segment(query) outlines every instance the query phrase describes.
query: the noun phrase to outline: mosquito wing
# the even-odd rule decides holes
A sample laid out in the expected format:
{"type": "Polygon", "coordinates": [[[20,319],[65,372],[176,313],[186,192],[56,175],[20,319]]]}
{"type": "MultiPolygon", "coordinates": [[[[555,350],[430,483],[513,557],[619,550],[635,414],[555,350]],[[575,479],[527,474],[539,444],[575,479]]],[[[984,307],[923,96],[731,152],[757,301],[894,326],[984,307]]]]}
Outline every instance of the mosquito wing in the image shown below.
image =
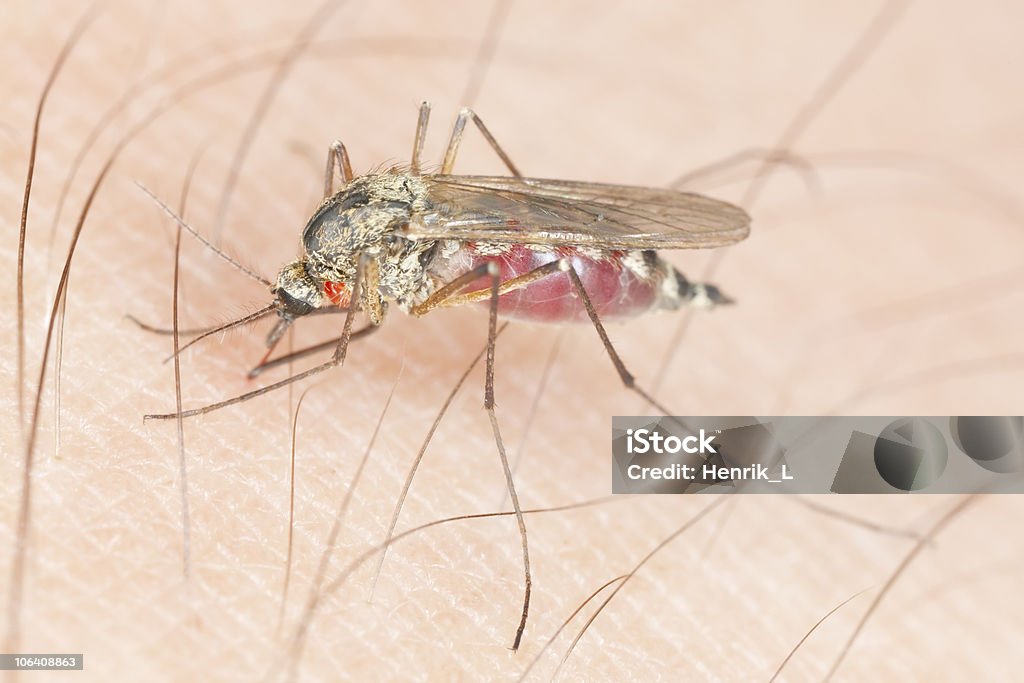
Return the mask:
{"type": "Polygon", "coordinates": [[[426,208],[414,214],[405,234],[412,239],[446,239],[568,246],[589,246],[606,249],[672,249],[721,247],[744,239],[749,233],[749,215],[736,206],[700,195],[671,190],[595,183],[496,176],[429,175],[423,178],[427,185],[426,208]]]}

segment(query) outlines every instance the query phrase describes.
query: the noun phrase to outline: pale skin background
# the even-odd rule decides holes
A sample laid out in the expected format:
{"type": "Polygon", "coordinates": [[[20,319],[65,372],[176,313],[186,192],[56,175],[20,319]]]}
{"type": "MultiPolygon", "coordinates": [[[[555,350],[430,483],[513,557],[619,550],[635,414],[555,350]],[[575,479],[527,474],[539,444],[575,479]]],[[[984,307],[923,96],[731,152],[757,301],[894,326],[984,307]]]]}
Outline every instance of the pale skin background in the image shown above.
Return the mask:
{"type": "MultiPolygon", "coordinates": [[[[130,144],[107,180],[85,227],[72,278],[64,352],[60,448],[54,442],[52,381],[44,391],[21,635],[23,652],[85,652],[87,671],[63,676],[77,680],[251,680],[267,673],[292,633],[334,515],[399,370],[405,367],[381,437],[354,498],[329,575],[382,539],[401,481],[445,395],[484,341],[483,310],[441,311],[416,321],[394,310],[380,333],[351,349],[346,367],[323,376],[303,405],[297,442],[294,567],[284,627],[277,629],[287,544],[290,412],[301,386],[185,423],[191,539],[190,579],[183,580],[181,496],[173,423],[142,423],[142,414],[174,409],[170,339],[141,333],[121,317],[128,312],[159,325],[170,323],[173,229],[134,184],[136,180],[176,206],[189,162],[203,148],[186,215],[212,235],[228,162],[272,70],[264,65],[195,93],[130,144]]],[[[752,238],[729,251],[714,279],[739,305],[695,317],[656,393],[677,414],[1011,414],[1020,412],[1023,223],[1016,183],[1024,166],[1019,88],[1021,6],[994,2],[913,5],[864,67],[816,119],[795,150],[821,164],[817,199],[791,171],[781,171],[755,206],[752,238]]],[[[744,149],[770,145],[873,17],[876,3],[559,3],[511,2],[477,95],[465,93],[492,10],[490,3],[348,3],[323,23],[318,46],[296,61],[246,159],[226,223],[226,248],[266,276],[296,254],[299,231],[318,198],[324,152],[333,138],[345,140],[357,172],[408,158],[419,99],[435,102],[427,158],[438,159],[457,107],[471,103],[527,175],[655,185],[744,149]]],[[[596,620],[563,670],[569,680],[765,680],[818,618],[860,590],[869,589],[831,617],[786,669],[786,680],[819,680],[913,541],[852,525],[779,497],[743,497],[720,508],[654,558],[596,620]]],[[[653,497],[528,517],[535,583],[532,617],[519,654],[508,651],[522,600],[519,542],[512,519],[465,521],[425,531],[392,548],[373,603],[368,605],[369,565],[320,608],[300,667],[301,679],[515,679],[581,599],[628,569],[712,499],[653,497]]],[[[72,55],[44,113],[27,247],[28,376],[36,376],[54,283],[80,202],[119,134],[179,85],[260,50],[279,55],[314,10],[315,3],[107,3],[72,55]],[[49,263],[46,236],[64,174],[97,120],[135,81],[182,55],[195,55],[139,97],[97,144],[76,182],[49,263]]],[[[986,497],[972,504],[929,545],[887,596],[839,670],[838,679],[1007,680],[1021,667],[1019,499],[986,497]]],[[[12,550],[21,476],[14,383],[14,253],[34,107],[50,67],[83,6],[17,1],[0,8],[0,131],[4,331],[0,544],[12,550]]],[[[524,508],[564,505],[608,494],[610,415],[650,412],[621,387],[592,330],[581,325],[566,334],[516,479],[524,508]]],[[[477,369],[442,425],[409,498],[399,530],[446,516],[504,509],[503,481],[481,402],[482,376],[477,369]]],[[[187,240],[182,255],[182,325],[226,320],[267,303],[268,292],[187,240]]],[[[498,416],[514,454],[557,329],[517,325],[498,340],[498,416]]],[[[199,347],[182,361],[184,404],[193,407],[250,389],[243,372],[261,356],[265,325],[199,347]]],[[[822,498],[829,507],[888,526],[922,532],[957,502],[953,497],[822,498]]],[[[610,328],[615,343],[640,382],[651,386],[682,316],[658,315],[610,328]]],[[[458,171],[501,172],[482,141],[469,130],[458,171]]],[[[564,634],[531,675],[548,679],[572,637],[564,634]]],[[[696,187],[738,202],[749,165],[734,183],[696,187]]],[[[340,319],[302,325],[296,343],[329,335],[340,319]]],[[[706,253],[672,256],[695,278],[709,261],[706,253]]],[[[11,552],[0,555],[5,597],[11,552]]]]}

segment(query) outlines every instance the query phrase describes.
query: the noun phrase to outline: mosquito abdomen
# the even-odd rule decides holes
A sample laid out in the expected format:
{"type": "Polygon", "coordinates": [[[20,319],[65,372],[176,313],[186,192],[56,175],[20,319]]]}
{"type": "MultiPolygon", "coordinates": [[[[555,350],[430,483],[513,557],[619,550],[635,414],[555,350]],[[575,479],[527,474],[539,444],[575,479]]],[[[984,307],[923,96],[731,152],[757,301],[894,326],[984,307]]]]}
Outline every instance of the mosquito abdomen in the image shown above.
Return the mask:
{"type": "MultiPolygon", "coordinates": [[[[651,252],[627,251],[588,251],[573,247],[550,249],[523,245],[474,243],[466,245],[448,260],[467,270],[491,260],[501,265],[501,278],[503,282],[530,272],[543,265],[564,258],[570,261],[580,278],[599,316],[607,319],[631,317],[661,306],[663,283],[668,267],[651,252]]],[[[502,316],[547,323],[579,322],[588,320],[587,312],[567,275],[560,271],[521,288],[501,294],[499,301],[499,312],[502,316]]],[[[468,291],[489,288],[486,278],[480,278],[468,291]]]]}

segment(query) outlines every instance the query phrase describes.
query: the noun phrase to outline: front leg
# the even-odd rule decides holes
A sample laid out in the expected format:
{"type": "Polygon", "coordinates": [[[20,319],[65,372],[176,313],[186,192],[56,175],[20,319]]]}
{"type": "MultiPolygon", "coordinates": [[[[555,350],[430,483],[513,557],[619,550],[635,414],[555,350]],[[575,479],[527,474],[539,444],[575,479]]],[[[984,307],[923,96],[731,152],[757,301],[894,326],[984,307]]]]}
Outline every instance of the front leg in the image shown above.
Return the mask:
{"type": "MultiPolygon", "coordinates": [[[[452,307],[487,300],[491,295],[491,288],[486,288],[467,293],[462,293],[469,285],[483,277],[488,276],[494,277],[500,274],[500,267],[497,262],[489,261],[454,279],[432,294],[424,301],[410,309],[411,314],[421,316],[437,307],[452,307]]],[[[561,270],[560,261],[555,261],[539,267],[522,275],[498,283],[498,295],[521,288],[561,270]]]]}
{"type": "MultiPolygon", "coordinates": [[[[170,413],[144,415],[144,420],[156,419],[160,420],[182,418],[209,413],[222,408],[244,402],[256,397],[261,396],[343,364],[346,357],[349,343],[353,335],[353,323],[357,307],[349,306],[345,311],[345,318],[341,336],[337,338],[334,354],[331,359],[319,365],[279,381],[234,397],[198,408],[170,413]]],[[[363,285],[364,275],[369,257],[360,257],[352,287],[357,296],[363,285]]]]}

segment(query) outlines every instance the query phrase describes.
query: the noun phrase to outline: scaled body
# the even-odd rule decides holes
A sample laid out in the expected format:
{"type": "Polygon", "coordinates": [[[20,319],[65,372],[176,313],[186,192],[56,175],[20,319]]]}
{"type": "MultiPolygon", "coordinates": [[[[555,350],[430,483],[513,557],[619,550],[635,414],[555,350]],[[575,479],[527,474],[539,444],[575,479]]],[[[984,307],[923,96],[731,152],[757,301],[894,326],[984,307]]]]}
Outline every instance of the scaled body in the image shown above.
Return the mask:
{"type": "MultiPolygon", "coordinates": [[[[497,262],[503,282],[560,259],[567,259],[579,275],[599,316],[611,318],[628,317],[654,309],[675,309],[687,302],[718,297],[716,289],[691,284],[652,249],[609,248],[598,239],[588,244],[559,243],[551,237],[553,230],[532,224],[538,217],[555,223],[566,216],[531,204],[507,191],[465,184],[477,178],[453,176],[451,184],[436,176],[422,176],[396,171],[359,176],[322,203],[303,230],[303,255],[281,270],[275,289],[283,303],[283,312],[298,316],[319,308],[347,305],[352,295],[346,289],[354,278],[360,258],[372,260],[377,274],[374,290],[366,293],[380,304],[392,302],[407,313],[448,282],[487,261],[497,262]],[[457,239],[444,232],[478,231],[485,222],[501,223],[502,231],[494,233],[494,239],[457,239]],[[478,193],[452,202],[452,192],[467,193],[466,186],[478,193]]],[[[565,275],[554,274],[500,295],[499,312],[506,316],[545,322],[579,321],[588,318],[583,304],[565,275]]],[[[490,285],[484,277],[466,288],[468,292],[483,290],[490,285]]],[[[595,220],[611,221],[598,213],[595,220]]],[[[610,194],[622,186],[608,186],[610,194]]],[[[557,181],[524,181],[550,184],[557,181]]]]}

